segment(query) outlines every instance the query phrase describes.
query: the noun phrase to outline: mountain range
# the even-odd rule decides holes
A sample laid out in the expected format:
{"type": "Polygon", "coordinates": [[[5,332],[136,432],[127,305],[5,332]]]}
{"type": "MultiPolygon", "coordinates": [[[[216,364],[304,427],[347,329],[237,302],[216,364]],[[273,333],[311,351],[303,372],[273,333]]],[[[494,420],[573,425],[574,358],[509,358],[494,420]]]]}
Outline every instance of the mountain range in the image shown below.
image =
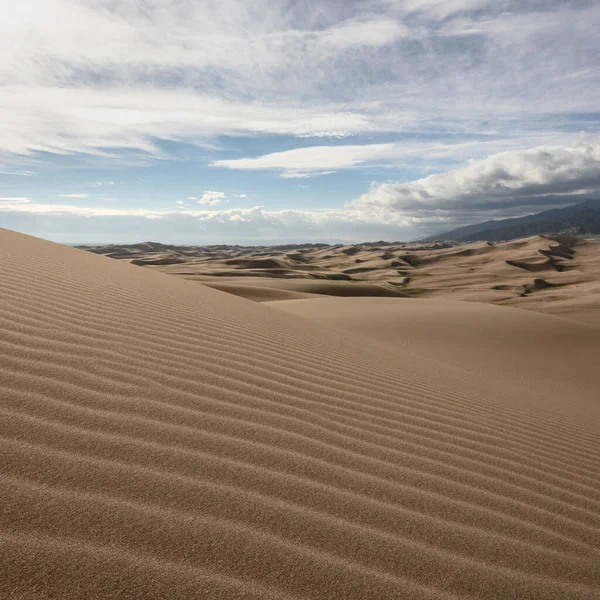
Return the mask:
{"type": "Polygon", "coordinates": [[[535,235],[544,234],[579,235],[600,234],[600,198],[584,201],[564,208],[547,210],[540,213],[518,218],[511,218],[500,220],[492,220],[455,229],[450,231],[439,233],[424,239],[421,241],[453,241],[466,242],[483,240],[488,241],[502,241],[535,235]]]}

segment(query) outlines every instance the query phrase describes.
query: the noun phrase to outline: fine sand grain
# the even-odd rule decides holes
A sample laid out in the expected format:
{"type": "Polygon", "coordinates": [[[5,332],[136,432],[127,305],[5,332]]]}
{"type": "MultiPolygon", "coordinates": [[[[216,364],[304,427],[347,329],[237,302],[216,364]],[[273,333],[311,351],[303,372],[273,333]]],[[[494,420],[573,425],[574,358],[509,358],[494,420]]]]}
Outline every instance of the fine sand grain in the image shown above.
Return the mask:
{"type": "MultiPolygon", "coordinates": [[[[425,355],[426,338],[414,349],[315,321],[175,277],[0,229],[0,597],[13,599],[446,599],[594,599],[600,597],[600,425],[587,396],[591,378],[578,387],[558,372],[552,375],[566,391],[547,400],[521,376],[503,386],[499,371],[469,358],[472,370],[435,352],[425,355]]],[[[475,330],[466,332],[471,344],[479,344],[475,330]]],[[[483,340],[482,353],[489,357],[489,340],[483,340]]],[[[539,378],[544,365],[535,364],[535,378],[539,378]]]]}

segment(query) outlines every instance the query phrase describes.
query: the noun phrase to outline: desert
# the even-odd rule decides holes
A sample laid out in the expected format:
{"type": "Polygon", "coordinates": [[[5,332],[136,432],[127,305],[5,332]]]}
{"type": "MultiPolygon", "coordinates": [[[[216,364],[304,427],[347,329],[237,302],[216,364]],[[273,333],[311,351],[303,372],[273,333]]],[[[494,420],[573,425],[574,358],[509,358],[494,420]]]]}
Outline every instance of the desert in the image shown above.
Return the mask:
{"type": "Polygon", "coordinates": [[[0,3],[0,600],[600,600],[600,0],[6,0],[0,3]]]}
{"type": "Polygon", "coordinates": [[[4,230],[0,231],[2,347],[0,444],[2,472],[0,524],[2,587],[11,598],[571,598],[592,599],[600,590],[599,412],[598,408],[600,327],[577,319],[478,302],[440,298],[325,296],[258,302],[203,285],[195,276],[175,276],[123,261],[4,230]]]}
{"type": "Polygon", "coordinates": [[[484,302],[554,314],[600,325],[600,239],[547,234],[497,242],[454,243],[441,241],[406,243],[382,242],[346,245],[308,244],[297,246],[250,247],[234,246],[179,247],[150,242],[130,245],[80,246],[85,250],[193,281],[257,301],[270,301],[324,296],[415,297],[484,302]]]}

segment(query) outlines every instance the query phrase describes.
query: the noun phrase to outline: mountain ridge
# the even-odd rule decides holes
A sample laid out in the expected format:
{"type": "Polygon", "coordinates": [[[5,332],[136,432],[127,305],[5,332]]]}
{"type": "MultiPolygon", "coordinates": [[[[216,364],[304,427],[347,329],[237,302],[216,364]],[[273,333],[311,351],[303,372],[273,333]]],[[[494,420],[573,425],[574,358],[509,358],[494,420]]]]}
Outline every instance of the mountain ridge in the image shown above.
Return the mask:
{"type": "Polygon", "coordinates": [[[600,198],[596,198],[558,209],[552,209],[523,217],[519,217],[500,220],[492,220],[443,232],[422,239],[419,241],[455,241],[460,242],[483,241],[505,241],[535,235],[553,234],[572,235],[600,234],[600,198]]]}

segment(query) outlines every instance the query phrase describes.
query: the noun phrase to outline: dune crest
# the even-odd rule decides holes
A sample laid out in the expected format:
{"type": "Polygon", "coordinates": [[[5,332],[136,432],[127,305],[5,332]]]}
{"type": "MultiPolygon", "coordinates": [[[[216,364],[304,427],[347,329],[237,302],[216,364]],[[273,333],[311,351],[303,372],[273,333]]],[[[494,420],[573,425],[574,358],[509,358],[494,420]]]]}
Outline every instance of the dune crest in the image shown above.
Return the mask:
{"type": "Polygon", "coordinates": [[[597,419],[575,409],[568,415],[524,392],[518,397],[485,377],[468,379],[460,366],[427,360],[408,349],[389,348],[379,342],[181,279],[0,229],[0,588],[7,598],[266,599],[492,599],[521,598],[590,600],[600,594],[600,427],[597,419]]]}

